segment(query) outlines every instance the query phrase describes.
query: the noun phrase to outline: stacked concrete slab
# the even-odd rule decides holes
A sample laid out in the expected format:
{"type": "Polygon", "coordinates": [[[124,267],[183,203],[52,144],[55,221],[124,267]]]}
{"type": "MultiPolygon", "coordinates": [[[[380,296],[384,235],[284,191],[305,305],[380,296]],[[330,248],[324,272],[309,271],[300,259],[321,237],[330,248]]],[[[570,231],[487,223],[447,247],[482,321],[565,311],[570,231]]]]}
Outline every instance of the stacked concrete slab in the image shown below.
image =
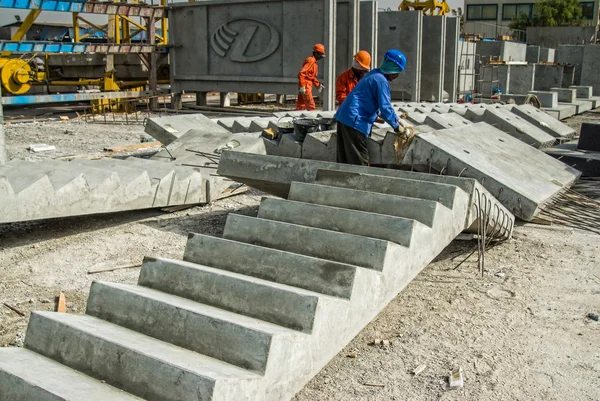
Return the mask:
{"type": "Polygon", "coordinates": [[[92,285],[85,315],[34,311],[29,322],[24,348],[0,349],[0,401],[74,399],[121,400],[233,400],[288,401],[419,273],[456,235],[477,221],[486,221],[488,233],[499,239],[509,239],[514,219],[475,180],[336,165],[323,169],[318,162],[227,152],[221,161],[219,173],[240,181],[287,182],[287,200],[263,199],[257,217],[229,215],[222,238],[190,233],[183,260],[145,258],[137,285],[96,282],[92,285]],[[476,211],[484,193],[492,205],[491,219],[481,219],[476,211]]]}

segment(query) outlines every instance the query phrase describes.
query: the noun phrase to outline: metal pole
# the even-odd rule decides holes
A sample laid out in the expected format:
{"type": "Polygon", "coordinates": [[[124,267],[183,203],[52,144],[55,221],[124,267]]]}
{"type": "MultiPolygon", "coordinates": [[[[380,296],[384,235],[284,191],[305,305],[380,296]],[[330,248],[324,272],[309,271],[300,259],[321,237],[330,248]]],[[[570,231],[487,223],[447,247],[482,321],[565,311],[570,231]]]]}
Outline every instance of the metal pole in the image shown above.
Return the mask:
{"type": "Polygon", "coordinates": [[[599,21],[600,9],[599,11],[600,1],[595,1],[594,4],[594,20],[593,18],[594,23],[595,31],[594,29],[593,43],[596,44],[598,35],[599,21]]]}
{"type": "MultiPolygon", "coordinates": [[[[149,71],[149,90],[154,94],[150,99],[150,105],[152,110],[157,109],[158,107],[158,99],[155,95],[157,90],[157,62],[158,54],[155,50],[149,54],[149,62],[150,66],[149,71]]],[[[147,36],[147,44],[154,45],[156,41],[155,32],[155,21],[153,13],[147,20],[147,28],[146,32],[147,36]]]]}

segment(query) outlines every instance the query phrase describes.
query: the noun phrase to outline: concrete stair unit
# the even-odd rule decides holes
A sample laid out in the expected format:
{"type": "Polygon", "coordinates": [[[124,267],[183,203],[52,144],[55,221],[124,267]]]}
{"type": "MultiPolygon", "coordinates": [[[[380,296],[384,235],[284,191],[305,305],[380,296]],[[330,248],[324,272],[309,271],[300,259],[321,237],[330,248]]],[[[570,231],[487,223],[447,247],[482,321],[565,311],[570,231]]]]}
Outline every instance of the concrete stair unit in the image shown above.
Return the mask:
{"type": "Polygon", "coordinates": [[[80,160],[66,161],[46,160],[34,163],[15,159],[0,167],[0,223],[102,213],[190,204],[189,205],[207,203],[206,180],[197,169],[144,159],[131,157],[125,160],[110,158],[95,160],[80,160]]]}
{"type": "MultiPolygon", "coordinates": [[[[473,180],[406,172],[395,178],[391,170],[345,166],[345,171],[316,167],[312,178],[290,182],[287,199],[263,198],[257,217],[229,214],[222,238],[190,233],[182,260],[145,258],[137,285],[93,282],[85,315],[44,312],[33,312],[27,331],[25,349],[0,349],[0,401],[43,400],[146,400],[175,401],[289,400],[393,299],[455,236],[475,222],[473,180]],[[88,389],[88,396],[81,397],[81,389],[88,389]],[[115,397],[116,388],[124,391],[115,397]]],[[[223,170],[246,169],[244,163],[225,157],[223,170]]],[[[502,240],[510,237],[510,230],[500,230],[498,219],[487,221],[502,240]]],[[[291,159],[262,156],[273,163],[291,159]]]]}

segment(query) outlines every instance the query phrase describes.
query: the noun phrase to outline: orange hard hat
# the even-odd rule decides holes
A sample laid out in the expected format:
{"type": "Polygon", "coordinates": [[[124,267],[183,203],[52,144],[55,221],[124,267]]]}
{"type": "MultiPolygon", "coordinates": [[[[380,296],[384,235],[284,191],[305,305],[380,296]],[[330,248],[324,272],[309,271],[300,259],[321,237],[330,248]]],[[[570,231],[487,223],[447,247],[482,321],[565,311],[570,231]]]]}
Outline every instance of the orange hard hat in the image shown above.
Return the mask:
{"type": "Polygon", "coordinates": [[[369,53],[366,51],[362,50],[360,51],[354,55],[354,60],[356,60],[360,66],[367,70],[370,70],[371,62],[371,57],[369,53]]]}
{"type": "Polygon", "coordinates": [[[313,48],[313,51],[320,53],[324,55],[325,55],[325,49],[324,45],[319,43],[320,44],[316,44],[313,48]]]}

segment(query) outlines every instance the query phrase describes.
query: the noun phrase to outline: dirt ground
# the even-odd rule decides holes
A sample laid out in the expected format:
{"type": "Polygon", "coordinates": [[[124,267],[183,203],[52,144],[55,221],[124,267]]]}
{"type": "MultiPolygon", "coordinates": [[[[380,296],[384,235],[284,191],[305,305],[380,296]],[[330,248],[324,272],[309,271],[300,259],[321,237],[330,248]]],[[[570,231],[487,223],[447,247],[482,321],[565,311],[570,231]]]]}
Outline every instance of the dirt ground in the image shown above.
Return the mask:
{"type": "MultiPolygon", "coordinates": [[[[295,397],[295,401],[396,400],[459,400],[463,401],[534,400],[600,401],[600,323],[585,317],[590,312],[600,313],[600,236],[567,228],[527,225],[517,227],[513,239],[486,252],[486,271],[482,278],[478,273],[475,255],[456,268],[475,245],[469,241],[455,241],[431,264],[372,322],[295,397]],[[462,367],[465,380],[464,389],[446,390],[447,377],[452,367],[462,367]],[[390,340],[390,346],[380,347],[367,345],[375,338],[390,340]],[[426,369],[415,377],[411,372],[422,363],[426,369]],[[347,357],[355,351],[356,358],[347,357]]],[[[228,211],[255,215],[262,193],[252,190],[246,194],[218,201],[213,204],[169,214],[158,211],[143,211],[0,225],[0,346],[22,345],[29,315],[32,310],[53,310],[56,296],[64,290],[69,313],[83,313],[92,280],[136,283],[139,267],[89,275],[88,270],[141,262],[144,256],[181,258],[189,231],[221,236],[228,211]],[[24,318],[5,306],[4,302],[22,311],[24,318]]],[[[10,125],[6,127],[9,157],[30,158],[98,152],[105,146],[137,143],[143,132],[143,126],[110,126],[86,124],[71,121],[46,123],[42,125],[10,125]],[[57,152],[32,155],[24,149],[35,141],[57,145],[57,152]]],[[[589,113],[567,122],[576,128],[582,120],[598,118],[589,113]]]]}

